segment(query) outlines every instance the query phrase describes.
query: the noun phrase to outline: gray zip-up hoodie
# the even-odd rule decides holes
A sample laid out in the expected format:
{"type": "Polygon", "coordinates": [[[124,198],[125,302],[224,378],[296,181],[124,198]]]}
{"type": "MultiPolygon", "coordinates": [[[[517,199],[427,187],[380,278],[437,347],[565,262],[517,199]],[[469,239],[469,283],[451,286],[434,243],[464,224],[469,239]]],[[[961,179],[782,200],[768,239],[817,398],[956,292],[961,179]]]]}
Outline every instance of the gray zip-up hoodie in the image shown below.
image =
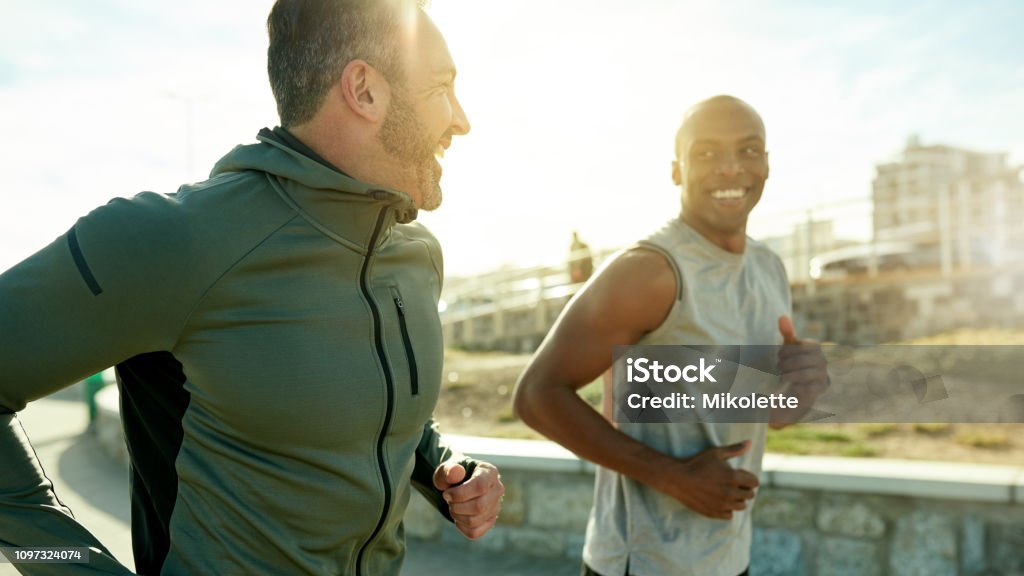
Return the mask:
{"type": "Polygon", "coordinates": [[[431,419],[440,388],[443,352],[437,305],[442,281],[441,253],[435,238],[420,224],[407,224],[417,213],[407,194],[370,188],[298,152],[267,129],[257,144],[237,147],[217,164],[210,179],[165,196],[146,192],[131,199],[116,199],[79,220],[69,232],[0,277],[0,546],[95,546],[90,565],[20,565],[32,574],[127,573],[57,500],[14,413],[28,402],[117,363],[123,416],[132,467],[133,535],[137,571],[147,574],[398,574],[404,553],[402,519],[413,484],[448,515],[431,478],[434,467],[452,454],[439,438],[431,419]]]}

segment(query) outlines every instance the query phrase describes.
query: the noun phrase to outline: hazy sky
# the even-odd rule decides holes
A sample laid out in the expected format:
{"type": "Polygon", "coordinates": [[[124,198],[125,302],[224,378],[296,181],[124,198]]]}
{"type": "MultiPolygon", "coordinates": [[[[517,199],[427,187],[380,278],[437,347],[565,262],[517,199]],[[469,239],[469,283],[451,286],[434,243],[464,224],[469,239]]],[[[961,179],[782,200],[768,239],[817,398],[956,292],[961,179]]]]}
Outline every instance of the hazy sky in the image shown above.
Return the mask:
{"type": "MultiPolygon", "coordinates": [[[[444,206],[422,219],[442,241],[450,275],[488,269],[506,262],[536,264],[564,258],[573,228],[595,248],[622,246],[643,236],[678,211],[678,192],[671,184],[672,137],[682,113],[692,102],[717,93],[731,93],[750,101],[765,117],[773,171],[751,232],[762,235],[800,209],[869,195],[875,164],[897,154],[911,133],[924,141],[1012,153],[1016,162],[1024,162],[1024,45],[1019,39],[1024,3],[1015,0],[969,2],[692,2],[684,0],[578,0],[495,2],[476,0],[434,0],[431,13],[446,35],[460,73],[456,89],[474,127],[470,135],[456,139],[445,160],[444,206]]],[[[267,0],[144,2],[136,0],[0,0],[0,118],[8,131],[0,146],[4,184],[0,189],[0,271],[7,268],[68,229],[77,217],[114,196],[130,196],[142,190],[172,192],[182,182],[203,179],[214,162],[237,143],[252,141],[259,128],[277,123],[265,70],[267,0]]],[[[837,226],[854,228],[857,218],[847,216],[837,226]]]]}

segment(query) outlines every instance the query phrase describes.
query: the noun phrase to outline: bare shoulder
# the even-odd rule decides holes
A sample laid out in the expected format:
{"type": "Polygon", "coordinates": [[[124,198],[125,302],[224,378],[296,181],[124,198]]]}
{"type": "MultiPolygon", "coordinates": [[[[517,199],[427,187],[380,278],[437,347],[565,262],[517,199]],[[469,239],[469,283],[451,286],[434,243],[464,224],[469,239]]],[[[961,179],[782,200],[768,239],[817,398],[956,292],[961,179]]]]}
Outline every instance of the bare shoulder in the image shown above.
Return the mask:
{"type": "Polygon", "coordinates": [[[601,283],[605,289],[653,299],[657,302],[671,302],[677,289],[677,280],[673,269],[666,256],[655,250],[643,247],[636,247],[625,251],[613,260],[603,269],[595,280],[595,284],[601,283]]]}
{"type": "Polygon", "coordinates": [[[580,295],[581,304],[600,307],[605,321],[625,325],[641,333],[651,331],[662,323],[672,307],[677,290],[676,276],[665,255],[649,248],[637,247],[623,252],[601,269],[580,295]]]}
{"type": "Polygon", "coordinates": [[[538,350],[520,381],[524,389],[562,384],[577,389],[593,381],[610,367],[614,346],[635,344],[646,334],[661,325],[673,306],[675,290],[674,272],[665,257],[655,251],[644,249],[632,249],[621,253],[605,264],[564,309],[538,350]],[[564,362],[565,358],[572,358],[573,362],[564,362]]]}
{"type": "Polygon", "coordinates": [[[609,264],[608,269],[616,273],[625,275],[638,282],[650,283],[654,282],[671,284],[674,290],[675,276],[672,268],[666,256],[656,250],[642,246],[636,246],[623,252],[609,264]]]}

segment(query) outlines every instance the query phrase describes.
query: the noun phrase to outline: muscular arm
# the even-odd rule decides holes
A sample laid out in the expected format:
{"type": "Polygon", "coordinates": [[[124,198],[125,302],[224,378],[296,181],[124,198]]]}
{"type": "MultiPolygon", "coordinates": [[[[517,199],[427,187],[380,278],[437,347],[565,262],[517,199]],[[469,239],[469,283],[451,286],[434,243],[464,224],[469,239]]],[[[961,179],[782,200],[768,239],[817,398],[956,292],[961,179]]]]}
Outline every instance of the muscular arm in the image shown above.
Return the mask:
{"type": "Polygon", "coordinates": [[[672,307],[677,287],[674,272],[661,254],[643,249],[635,249],[624,254],[609,265],[569,303],[519,381],[515,397],[516,412],[527,424],[584,458],[632,478],[672,497],[699,513],[714,518],[729,519],[734,511],[744,509],[757,484],[757,478],[747,471],[731,469],[725,461],[749,450],[749,443],[708,449],[688,459],[679,459],[661,453],[622,433],[578,396],[577,391],[606,371],[611,366],[613,346],[633,344],[664,321],[672,307]]]}
{"type": "Polygon", "coordinates": [[[676,282],[672,269],[662,255],[648,250],[637,249],[626,252],[602,270],[569,304],[543,342],[518,383],[515,395],[515,410],[525,423],[582,457],[645,482],[653,482],[662,477],[664,468],[674,461],[620,432],[578,396],[578,390],[598,377],[611,366],[613,346],[633,343],[662,323],[670,310],[676,293],[676,282]]]}

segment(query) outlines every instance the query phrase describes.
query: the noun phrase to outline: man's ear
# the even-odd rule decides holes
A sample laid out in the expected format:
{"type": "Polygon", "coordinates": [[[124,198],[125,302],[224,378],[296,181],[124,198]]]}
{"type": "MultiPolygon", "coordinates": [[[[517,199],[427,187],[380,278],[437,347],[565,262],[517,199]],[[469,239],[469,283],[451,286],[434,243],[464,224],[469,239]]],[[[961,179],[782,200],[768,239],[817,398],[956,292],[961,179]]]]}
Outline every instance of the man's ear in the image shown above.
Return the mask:
{"type": "Polygon", "coordinates": [[[768,153],[766,150],[765,155],[765,163],[766,167],[765,178],[767,179],[770,173],[770,165],[768,153]]]}
{"type": "Polygon", "coordinates": [[[674,160],[672,163],[672,177],[673,183],[677,186],[682,185],[681,176],[681,171],[680,166],[678,161],[674,160]]]}
{"type": "Polygon", "coordinates": [[[353,60],[346,65],[339,80],[343,98],[346,104],[352,112],[372,122],[380,122],[385,117],[388,105],[389,93],[389,85],[382,75],[368,63],[362,60],[353,60]]]}

